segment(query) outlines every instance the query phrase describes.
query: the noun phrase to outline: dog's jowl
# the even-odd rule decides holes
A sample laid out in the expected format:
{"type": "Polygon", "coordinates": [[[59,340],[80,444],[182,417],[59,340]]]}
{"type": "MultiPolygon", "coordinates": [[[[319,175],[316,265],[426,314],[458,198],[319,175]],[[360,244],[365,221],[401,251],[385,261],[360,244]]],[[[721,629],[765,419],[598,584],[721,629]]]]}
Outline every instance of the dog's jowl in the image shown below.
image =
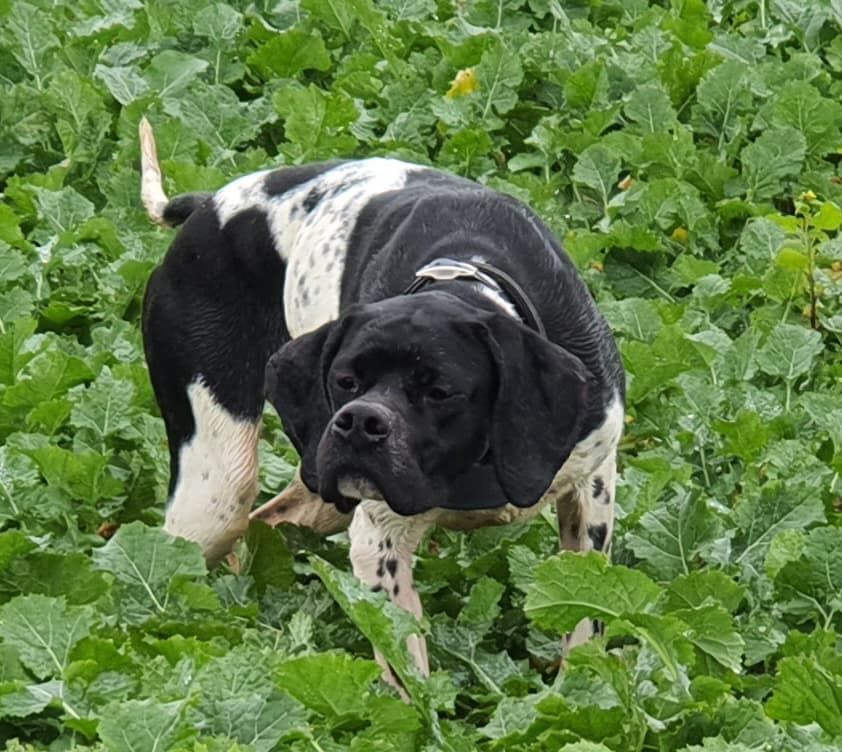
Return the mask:
{"type": "MultiPolygon", "coordinates": [[[[561,546],[574,550],[610,550],[617,450],[623,423],[624,374],[613,338],[573,265],[545,225],[522,203],[471,182],[428,168],[383,158],[285,168],[244,176],[213,194],[184,196],[165,202],[148,131],[145,135],[144,196],[150,215],[165,224],[183,224],[167,255],[150,280],[144,306],[144,340],[152,382],[167,427],[171,458],[171,485],[165,525],[170,532],[199,542],[210,559],[222,556],[246,527],[257,487],[257,442],[264,397],[272,402],[302,459],[296,483],[253,514],[272,522],[291,521],[330,531],[349,525],[353,570],[363,581],[419,616],[422,608],[412,578],[412,556],[426,528],[439,524],[462,529],[529,518],[551,500],[558,510],[561,546]]],[[[409,645],[422,672],[428,672],[426,648],[420,638],[409,645]]],[[[588,620],[570,638],[571,645],[588,638],[596,627],[588,620]]]]}

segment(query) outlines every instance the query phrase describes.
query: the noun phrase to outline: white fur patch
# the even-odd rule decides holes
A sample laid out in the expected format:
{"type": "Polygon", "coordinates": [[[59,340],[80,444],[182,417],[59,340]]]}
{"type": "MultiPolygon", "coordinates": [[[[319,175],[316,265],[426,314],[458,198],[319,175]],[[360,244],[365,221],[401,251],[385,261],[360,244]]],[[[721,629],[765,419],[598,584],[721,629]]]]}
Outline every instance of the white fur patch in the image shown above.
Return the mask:
{"type": "Polygon", "coordinates": [[[336,318],[339,312],[340,285],[350,238],[359,213],[374,196],[403,187],[410,173],[423,167],[391,159],[374,158],[342,164],[280,195],[267,195],[265,188],[267,171],[245,176],[224,187],[215,196],[214,201],[221,226],[242,210],[257,208],[265,212],[275,247],[287,266],[283,296],[287,326],[292,336],[296,337],[336,318]],[[306,211],[305,202],[311,196],[317,197],[311,210],[306,211]]]}
{"type": "Polygon", "coordinates": [[[210,391],[200,380],[188,385],[187,392],[195,422],[195,435],[180,448],[178,480],[165,515],[165,530],[171,534],[198,542],[209,561],[217,559],[228,553],[235,540],[246,530],[251,505],[257,493],[257,444],[261,424],[234,417],[215,400],[210,391]]]}
{"type": "Polygon", "coordinates": [[[607,458],[614,456],[622,434],[625,414],[622,402],[618,394],[607,407],[605,421],[576,445],[557,476],[556,481],[563,484],[574,484],[586,482],[607,458]]]}

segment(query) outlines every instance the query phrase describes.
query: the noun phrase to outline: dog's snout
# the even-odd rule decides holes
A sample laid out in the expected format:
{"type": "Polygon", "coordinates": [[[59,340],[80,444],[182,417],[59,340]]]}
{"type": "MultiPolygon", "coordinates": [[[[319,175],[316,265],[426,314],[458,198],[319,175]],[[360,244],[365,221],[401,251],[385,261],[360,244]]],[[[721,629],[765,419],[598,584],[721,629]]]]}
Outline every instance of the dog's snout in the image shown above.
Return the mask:
{"type": "Polygon", "coordinates": [[[354,446],[363,447],[381,442],[387,438],[390,432],[390,416],[385,409],[375,404],[356,402],[345,406],[334,417],[331,428],[332,432],[338,436],[351,442],[354,446]]]}

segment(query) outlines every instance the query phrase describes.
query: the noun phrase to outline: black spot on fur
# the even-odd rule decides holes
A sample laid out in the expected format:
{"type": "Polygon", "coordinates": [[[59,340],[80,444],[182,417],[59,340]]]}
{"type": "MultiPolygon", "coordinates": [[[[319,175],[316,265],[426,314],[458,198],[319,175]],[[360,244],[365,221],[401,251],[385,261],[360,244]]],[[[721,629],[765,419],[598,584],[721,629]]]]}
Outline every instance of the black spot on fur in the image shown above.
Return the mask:
{"type": "Polygon", "coordinates": [[[386,562],[386,568],[391,576],[395,577],[398,566],[398,561],[395,559],[388,559],[386,562]]]}
{"type": "Polygon", "coordinates": [[[373,586],[372,585],[371,590],[373,592],[379,592],[383,590],[383,588],[381,584],[377,584],[373,586]]]}
{"type": "Polygon", "coordinates": [[[596,476],[593,480],[593,494],[594,498],[598,498],[603,492],[605,488],[604,479],[600,476],[596,476]]]}
{"type": "Polygon", "coordinates": [[[308,213],[312,212],[315,207],[319,204],[323,197],[323,193],[316,188],[312,188],[302,203],[304,210],[308,213]]]}
{"type": "Polygon", "coordinates": [[[592,620],[592,635],[602,635],[604,632],[604,623],[598,620],[592,620]]]}
{"type": "Polygon", "coordinates": [[[383,541],[379,541],[378,544],[378,551],[380,551],[382,552],[384,548],[384,543],[383,541]]]}
{"type": "Polygon", "coordinates": [[[391,549],[392,547],[392,542],[390,537],[387,537],[385,540],[385,544],[386,548],[391,549]]]}
{"type": "Polygon", "coordinates": [[[603,503],[606,505],[610,504],[612,500],[610,493],[606,491],[603,499],[603,503]]]}
{"type": "Polygon", "coordinates": [[[593,544],[595,550],[602,551],[604,546],[607,535],[607,523],[599,523],[599,524],[588,527],[588,534],[593,544]]]}
{"type": "Polygon", "coordinates": [[[203,481],[207,481],[209,478],[209,471],[202,471],[201,478],[203,481]]]}
{"type": "Polygon", "coordinates": [[[383,559],[378,560],[378,565],[377,569],[376,574],[378,578],[382,578],[384,576],[385,572],[384,567],[384,563],[383,559]]]}
{"type": "Polygon", "coordinates": [[[395,584],[393,588],[393,595],[396,596],[399,594],[399,585],[397,584],[395,584]]]}

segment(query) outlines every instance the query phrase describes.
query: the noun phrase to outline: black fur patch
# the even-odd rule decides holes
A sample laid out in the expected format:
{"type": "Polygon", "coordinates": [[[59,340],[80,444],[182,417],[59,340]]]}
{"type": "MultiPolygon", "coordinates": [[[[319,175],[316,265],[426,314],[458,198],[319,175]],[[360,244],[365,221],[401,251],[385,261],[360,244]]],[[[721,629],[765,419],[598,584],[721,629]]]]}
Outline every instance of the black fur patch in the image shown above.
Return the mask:
{"type": "Polygon", "coordinates": [[[588,534],[593,544],[595,550],[602,551],[607,537],[607,523],[600,523],[588,527],[588,534]]]}
{"type": "Polygon", "coordinates": [[[397,559],[388,559],[386,562],[386,568],[391,576],[395,577],[398,567],[398,563],[397,559]]]}
{"type": "Polygon", "coordinates": [[[309,214],[319,203],[323,197],[322,192],[313,187],[309,192],[302,203],[305,211],[309,214]]]}
{"type": "Polygon", "coordinates": [[[593,494],[594,498],[598,498],[603,492],[605,488],[604,479],[600,476],[596,476],[593,480],[593,494]]]}

